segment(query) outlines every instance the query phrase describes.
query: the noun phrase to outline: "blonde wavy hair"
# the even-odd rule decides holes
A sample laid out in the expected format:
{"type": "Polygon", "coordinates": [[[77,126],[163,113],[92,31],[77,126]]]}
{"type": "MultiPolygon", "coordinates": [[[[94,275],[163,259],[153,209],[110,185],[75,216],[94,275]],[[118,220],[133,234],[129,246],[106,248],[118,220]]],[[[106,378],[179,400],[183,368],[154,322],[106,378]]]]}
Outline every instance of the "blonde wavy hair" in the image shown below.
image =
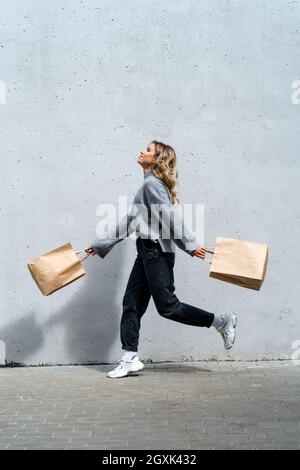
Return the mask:
{"type": "Polygon", "coordinates": [[[175,189],[178,181],[178,170],[176,166],[176,161],[177,159],[175,150],[169,145],[163,143],[153,139],[150,143],[154,144],[157,158],[152,167],[153,174],[160,179],[166,184],[169,189],[171,196],[172,204],[175,205],[180,204],[180,202],[175,189]]]}

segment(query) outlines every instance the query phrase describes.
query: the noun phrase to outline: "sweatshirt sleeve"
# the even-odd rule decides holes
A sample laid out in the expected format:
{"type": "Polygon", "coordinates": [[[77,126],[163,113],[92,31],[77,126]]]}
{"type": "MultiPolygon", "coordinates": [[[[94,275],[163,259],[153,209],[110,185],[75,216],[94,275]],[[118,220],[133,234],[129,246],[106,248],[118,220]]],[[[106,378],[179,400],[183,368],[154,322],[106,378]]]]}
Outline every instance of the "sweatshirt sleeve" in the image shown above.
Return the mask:
{"type": "Polygon", "coordinates": [[[106,234],[102,234],[101,238],[97,237],[91,244],[91,246],[96,254],[102,258],[106,256],[113,247],[115,245],[123,240],[129,236],[135,229],[132,223],[132,221],[136,218],[136,214],[134,210],[134,206],[132,204],[127,213],[115,227],[106,234]]]}
{"type": "Polygon", "coordinates": [[[161,213],[162,221],[162,229],[163,227],[162,237],[164,233],[169,234],[179,248],[187,253],[191,256],[194,256],[194,250],[201,246],[201,244],[187,226],[180,210],[171,203],[168,189],[164,185],[159,182],[154,182],[150,181],[145,187],[146,196],[149,207],[151,211],[151,217],[153,216],[157,218],[157,210],[151,210],[151,204],[159,204],[159,212],[161,213]]]}

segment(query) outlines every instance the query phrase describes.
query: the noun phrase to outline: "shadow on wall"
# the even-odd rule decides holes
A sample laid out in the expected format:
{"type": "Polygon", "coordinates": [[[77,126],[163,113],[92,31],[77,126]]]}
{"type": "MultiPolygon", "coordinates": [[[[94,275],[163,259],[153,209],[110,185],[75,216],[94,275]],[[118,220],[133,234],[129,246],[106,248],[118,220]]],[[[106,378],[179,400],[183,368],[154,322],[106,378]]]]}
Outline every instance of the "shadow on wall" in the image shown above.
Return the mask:
{"type": "Polygon", "coordinates": [[[3,352],[1,359],[1,365],[5,365],[16,366],[25,364],[26,358],[29,357],[43,346],[44,342],[43,332],[40,326],[36,321],[36,313],[31,311],[23,319],[12,322],[7,326],[1,329],[0,334],[0,339],[3,343],[3,348],[1,348],[3,352]]]}
{"type": "MultiPolygon", "coordinates": [[[[40,311],[31,311],[26,314],[23,319],[13,322],[0,330],[0,340],[5,343],[5,364],[9,366],[34,365],[83,364],[94,364],[109,363],[110,349],[115,342],[119,343],[121,351],[120,332],[120,323],[122,312],[122,295],[120,302],[118,293],[120,289],[120,270],[123,264],[125,245],[121,249],[115,246],[107,256],[103,259],[96,255],[87,259],[86,268],[87,273],[85,277],[74,282],[82,283],[82,288],[76,294],[69,303],[60,310],[52,313],[44,324],[42,320],[42,303],[40,311]],[[64,325],[64,347],[66,351],[66,356],[72,358],[66,362],[60,362],[56,359],[60,354],[53,353],[54,360],[44,363],[33,364],[28,362],[28,358],[41,349],[45,342],[45,337],[50,330],[52,336],[51,347],[55,348],[55,329],[57,325],[64,325]],[[39,323],[35,320],[39,318],[39,323]]],[[[68,286],[52,294],[64,295],[64,291],[68,286]]],[[[37,291],[37,295],[43,295],[37,291]]]]}

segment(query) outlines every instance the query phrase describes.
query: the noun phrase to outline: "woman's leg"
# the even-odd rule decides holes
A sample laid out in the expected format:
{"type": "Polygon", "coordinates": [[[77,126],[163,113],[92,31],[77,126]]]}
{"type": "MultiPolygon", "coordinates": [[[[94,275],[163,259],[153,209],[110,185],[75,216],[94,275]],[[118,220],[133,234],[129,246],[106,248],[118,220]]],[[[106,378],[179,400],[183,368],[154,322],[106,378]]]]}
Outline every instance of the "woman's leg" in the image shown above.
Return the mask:
{"type": "Polygon", "coordinates": [[[211,327],[214,319],[214,314],[180,301],[175,294],[174,279],[173,271],[175,259],[175,253],[164,253],[159,244],[155,244],[147,240],[141,240],[140,245],[140,250],[142,257],[145,271],[151,293],[158,312],[162,316],[167,319],[194,326],[205,327],[211,327]]]}
{"type": "Polygon", "coordinates": [[[134,263],[127,285],[122,304],[123,310],[121,321],[120,333],[122,346],[122,350],[133,351],[137,351],[138,349],[139,334],[141,318],[145,312],[150,301],[151,295],[142,259],[138,252],[137,258],[134,263]]]}

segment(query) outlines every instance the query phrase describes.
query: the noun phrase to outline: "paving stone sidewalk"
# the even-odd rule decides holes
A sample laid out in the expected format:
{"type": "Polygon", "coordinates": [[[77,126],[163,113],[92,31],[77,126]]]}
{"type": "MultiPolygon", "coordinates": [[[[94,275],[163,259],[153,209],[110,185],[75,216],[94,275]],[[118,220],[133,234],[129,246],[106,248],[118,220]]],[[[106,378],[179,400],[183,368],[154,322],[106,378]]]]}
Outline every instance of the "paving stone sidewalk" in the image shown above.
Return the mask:
{"type": "Polygon", "coordinates": [[[176,449],[188,450],[209,449],[300,449],[300,366],[288,361],[257,362],[208,362],[146,363],[144,370],[121,379],[108,379],[105,372],[112,369],[111,365],[0,368],[0,449],[136,449],[176,449]]]}

